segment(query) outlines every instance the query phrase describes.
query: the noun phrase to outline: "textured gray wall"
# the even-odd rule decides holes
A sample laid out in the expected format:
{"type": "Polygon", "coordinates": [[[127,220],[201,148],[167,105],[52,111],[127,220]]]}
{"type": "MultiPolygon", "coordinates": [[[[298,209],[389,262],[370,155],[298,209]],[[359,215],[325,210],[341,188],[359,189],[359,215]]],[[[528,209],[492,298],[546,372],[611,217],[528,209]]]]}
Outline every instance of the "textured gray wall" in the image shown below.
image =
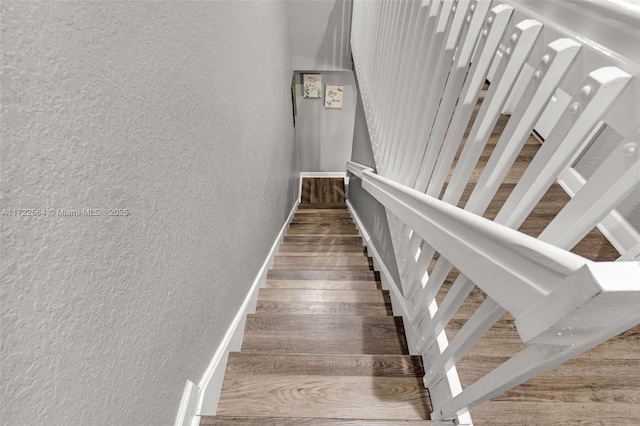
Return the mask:
{"type": "Polygon", "coordinates": [[[350,47],[349,41],[352,4],[351,0],[288,0],[287,5],[290,33],[290,41],[293,69],[303,71],[316,70],[320,71],[337,70],[351,70],[352,66],[350,47]]]}
{"type": "MultiPolygon", "coordinates": [[[[351,176],[349,180],[348,199],[358,215],[372,240],[374,245],[390,272],[396,283],[400,286],[400,279],[385,209],[376,199],[363,189],[359,178],[351,176]]],[[[358,94],[357,100],[355,125],[351,160],[375,169],[375,162],[361,99],[358,94]]]]}
{"type": "Polygon", "coordinates": [[[356,92],[354,76],[350,70],[340,72],[322,72],[322,80],[323,94],[321,98],[303,98],[302,74],[296,73],[297,89],[297,116],[295,133],[301,171],[306,172],[345,172],[345,162],[350,158],[351,154],[356,104],[356,92]],[[344,85],[343,107],[341,109],[325,108],[324,103],[324,96],[327,84],[336,85],[344,85]]]}
{"type": "Polygon", "coordinates": [[[63,217],[49,211],[47,217],[1,216],[1,251],[0,322],[2,327],[0,417],[3,425],[110,425],[173,424],[186,378],[198,383],[243,300],[295,200],[297,185],[290,96],[291,68],[285,4],[278,2],[93,2],[5,1],[1,2],[2,52],[2,209],[129,209],[126,217],[63,217]]]}

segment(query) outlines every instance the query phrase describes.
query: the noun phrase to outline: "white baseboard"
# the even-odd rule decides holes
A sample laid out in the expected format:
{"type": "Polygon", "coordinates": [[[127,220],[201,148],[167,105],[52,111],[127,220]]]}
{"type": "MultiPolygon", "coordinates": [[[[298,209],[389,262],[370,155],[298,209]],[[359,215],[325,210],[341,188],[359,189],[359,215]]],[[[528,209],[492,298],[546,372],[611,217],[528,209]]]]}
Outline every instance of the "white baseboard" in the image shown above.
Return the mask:
{"type": "MultiPolygon", "coordinates": [[[[620,254],[629,256],[632,254],[638,255],[629,251],[637,250],[640,242],[640,234],[618,211],[614,209],[596,226],[620,254]]],[[[570,197],[573,197],[582,187],[586,182],[585,178],[574,168],[568,167],[558,179],[558,183],[570,197]]]]}
{"type": "Polygon", "coordinates": [[[404,298],[400,290],[399,283],[396,283],[389,270],[376,248],[363,224],[349,200],[346,203],[349,210],[354,219],[358,230],[363,239],[363,242],[367,249],[368,254],[372,257],[375,269],[379,271],[382,288],[388,290],[391,298],[392,305],[392,309],[395,315],[400,316],[406,316],[408,313],[404,298]]]}
{"type": "Polygon", "coordinates": [[[175,422],[175,426],[192,426],[194,417],[196,416],[196,408],[198,401],[198,397],[200,393],[200,388],[187,379],[178,412],[175,422]]]}
{"type": "Polygon", "coordinates": [[[348,184],[348,178],[346,172],[300,172],[298,199],[299,203],[301,199],[302,189],[302,184],[303,178],[343,178],[345,182],[345,189],[348,184]]]}
{"type": "MultiPolygon", "coordinates": [[[[379,271],[381,282],[383,289],[388,290],[390,295],[393,313],[397,316],[402,316],[407,343],[412,346],[420,337],[420,333],[415,328],[410,318],[405,299],[400,289],[399,283],[395,282],[381,256],[377,250],[366,229],[349,200],[346,203],[367,248],[368,254],[372,257],[375,269],[379,271]]],[[[459,378],[455,366],[447,374],[445,379],[439,384],[439,388],[433,390],[440,392],[446,392],[450,395],[455,395],[462,391],[459,378]]],[[[457,424],[463,425],[474,425],[468,411],[458,416],[457,424]]]]}
{"type": "Polygon", "coordinates": [[[192,421],[192,426],[198,426],[201,415],[215,415],[217,409],[229,352],[240,349],[243,336],[245,320],[247,314],[255,312],[255,308],[259,289],[263,287],[266,282],[267,273],[273,264],[273,259],[276,254],[298,206],[296,202],[290,211],[289,215],[275,240],[245,299],[213,357],[198,386],[200,390],[195,412],[192,421]]]}

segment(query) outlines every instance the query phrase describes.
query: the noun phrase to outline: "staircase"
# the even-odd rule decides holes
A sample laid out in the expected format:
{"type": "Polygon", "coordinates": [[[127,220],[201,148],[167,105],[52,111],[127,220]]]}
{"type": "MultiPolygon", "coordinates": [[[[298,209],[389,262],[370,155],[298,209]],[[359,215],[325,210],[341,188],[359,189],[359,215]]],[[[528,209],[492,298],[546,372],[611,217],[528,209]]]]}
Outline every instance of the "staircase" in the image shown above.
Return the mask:
{"type": "MultiPolygon", "coordinates": [[[[241,352],[230,353],[216,416],[202,417],[200,425],[307,425],[384,425],[425,424],[431,410],[428,393],[422,384],[423,370],[420,358],[408,355],[401,318],[392,316],[389,294],[381,289],[379,279],[343,200],[326,203],[327,197],[317,196],[317,190],[311,198],[319,203],[301,202],[268,275],[265,288],[260,289],[255,314],[248,315],[241,352]]],[[[302,194],[310,192],[306,181],[302,194]]]]}

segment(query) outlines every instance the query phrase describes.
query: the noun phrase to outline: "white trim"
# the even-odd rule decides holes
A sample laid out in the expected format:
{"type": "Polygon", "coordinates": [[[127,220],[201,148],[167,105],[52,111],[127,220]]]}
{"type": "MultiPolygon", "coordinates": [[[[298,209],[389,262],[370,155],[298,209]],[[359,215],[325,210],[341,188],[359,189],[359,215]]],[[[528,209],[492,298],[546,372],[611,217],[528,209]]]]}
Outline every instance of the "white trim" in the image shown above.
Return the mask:
{"type": "MultiPolygon", "coordinates": [[[[623,255],[635,247],[640,243],[640,233],[616,210],[612,210],[597,226],[602,233],[618,252],[623,255]]],[[[575,168],[569,167],[565,171],[557,180],[558,184],[562,187],[571,198],[582,188],[586,181],[584,178],[575,168]]]]}
{"type": "Polygon", "coordinates": [[[302,202],[301,201],[302,187],[303,178],[343,178],[345,182],[345,189],[348,184],[347,172],[300,172],[299,181],[298,203],[302,202]]]}
{"type": "Polygon", "coordinates": [[[367,251],[374,261],[374,268],[378,270],[380,274],[381,284],[384,289],[390,291],[393,312],[397,315],[402,316],[407,316],[408,312],[405,302],[404,297],[400,291],[399,284],[395,282],[390,272],[376,248],[371,239],[363,224],[349,200],[346,200],[346,204],[350,212],[363,239],[363,243],[367,247],[367,251]]]}
{"type": "Polygon", "coordinates": [[[177,426],[189,426],[194,424],[193,420],[196,412],[196,405],[198,402],[198,397],[200,394],[200,388],[190,381],[186,380],[184,391],[174,425],[177,426]]]}
{"type": "MultiPolygon", "coordinates": [[[[420,338],[418,333],[413,327],[406,304],[405,299],[398,284],[393,278],[360,219],[350,202],[346,200],[347,206],[362,237],[368,253],[373,259],[375,269],[379,271],[382,286],[384,290],[389,290],[391,300],[392,308],[394,315],[402,316],[408,345],[420,338]]],[[[449,387],[450,392],[455,395],[462,391],[458,374],[455,367],[447,371],[447,380],[445,384],[449,387]]],[[[458,416],[457,424],[462,425],[469,425],[474,426],[469,412],[458,416]]]]}
{"type": "Polygon", "coordinates": [[[246,314],[255,312],[258,290],[265,285],[267,273],[273,263],[273,258],[276,254],[298,206],[297,201],[293,206],[286,220],[272,246],[249,291],[214,355],[198,386],[201,390],[197,404],[192,426],[198,426],[201,415],[215,415],[220,394],[229,351],[240,350],[244,329],[246,314]]]}

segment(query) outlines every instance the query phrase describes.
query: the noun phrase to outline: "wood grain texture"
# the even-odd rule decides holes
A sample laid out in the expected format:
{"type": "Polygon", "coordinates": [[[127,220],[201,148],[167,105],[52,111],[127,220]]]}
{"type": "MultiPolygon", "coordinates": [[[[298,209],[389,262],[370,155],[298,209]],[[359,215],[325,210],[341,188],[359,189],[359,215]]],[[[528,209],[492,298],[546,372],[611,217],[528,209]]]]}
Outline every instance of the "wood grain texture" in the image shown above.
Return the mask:
{"type": "Polygon", "coordinates": [[[338,290],[332,289],[328,290],[322,289],[273,289],[263,288],[259,290],[258,301],[286,301],[309,302],[371,302],[386,303],[390,302],[389,294],[387,291],[371,290],[338,290]]]}
{"type": "Polygon", "coordinates": [[[391,303],[369,302],[298,302],[266,301],[258,300],[256,306],[256,313],[287,314],[293,314],[310,315],[314,314],[323,315],[345,315],[368,316],[387,316],[392,314],[391,303]]]}
{"type": "Polygon", "coordinates": [[[312,280],[364,281],[380,281],[374,271],[336,271],[298,270],[276,269],[268,270],[267,279],[301,280],[307,279],[312,280]]]}
{"type": "Polygon", "coordinates": [[[326,290],[330,289],[339,290],[382,290],[381,286],[379,282],[371,281],[342,281],[308,280],[280,280],[268,279],[265,288],[301,289],[308,289],[312,290],[316,289],[321,290],[326,290]]]}
{"type": "Polygon", "coordinates": [[[234,352],[229,355],[226,371],[230,374],[278,374],[336,376],[404,377],[415,378],[424,374],[420,357],[405,355],[344,355],[286,354],[257,354],[234,352]]]}
{"type": "Polygon", "coordinates": [[[343,178],[308,178],[304,177],[302,183],[301,203],[344,203],[345,199],[344,180],[343,178]]]}
{"type": "Polygon", "coordinates": [[[331,418],[381,419],[394,420],[428,420],[429,412],[428,393],[417,378],[393,377],[296,375],[238,375],[230,374],[225,378],[218,414],[225,416],[268,416],[331,418]],[[227,400],[233,400],[233,404],[226,404],[227,400]]]}

